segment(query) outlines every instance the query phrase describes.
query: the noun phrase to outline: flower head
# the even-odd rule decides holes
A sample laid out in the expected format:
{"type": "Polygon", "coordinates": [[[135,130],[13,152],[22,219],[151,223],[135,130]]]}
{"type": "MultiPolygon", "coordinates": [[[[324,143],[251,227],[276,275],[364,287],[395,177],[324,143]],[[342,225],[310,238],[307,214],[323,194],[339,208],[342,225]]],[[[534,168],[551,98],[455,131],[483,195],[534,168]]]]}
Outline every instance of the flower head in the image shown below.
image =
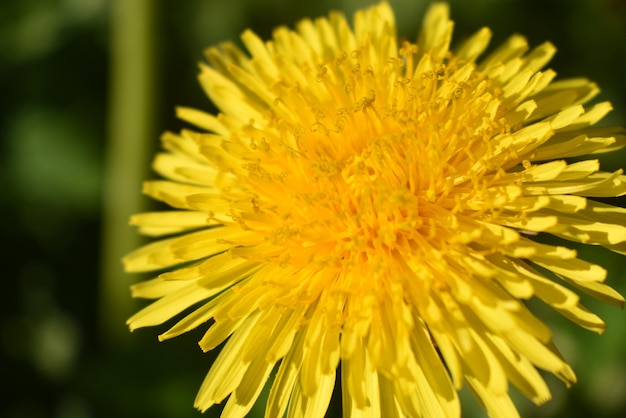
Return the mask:
{"type": "Polygon", "coordinates": [[[162,341],[208,323],[200,345],[205,352],[226,343],[199,391],[195,405],[202,411],[227,398],[224,416],[245,416],[273,371],[277,370],[266,408],[268,416],[323,416],[336,383],[342,386],[344,416],[460,416],[457,390],[466,384],[492,416],[511,417],[518,414],[508,395],[509,382],[538,405],[551,397],[538,368],[553,373],[570,386],[577,378],[552,342],[551,331],[526,306],[525,301],[535,297],[584,328],[602,333],[604,322],[582,306],[573,288],[622,307],[624,298],[604,283],[606,270],[578,257],[567,241],[600,245],[620,253],[626,253],[626,211],[593,199],[626,194],[626,176],[600,171],[596,158],[569,163],[565,158],[607,152],[625,144],[623,129],[593,127],[610,109],[609,102],[583,107],[599,90],[585,78],[556,81],[553,70],[542,70],[556,50],[549,42],[529,51],[524,37],[514,36],[480,60],[491,34],[485,27],[454,49],[450,49],[453,25],[446,4],[434,4],[427,13],[417,43],[398,42],[392,9],[384,2],[356,13],[353,30],[341,14],[300,22],[294,31],[280,26],[267,43],[248,30],[241,36],[248,53],[227,42],[206,52],[210,65],[201,64],[200,83],[221,112],[216,116],[188,108],[178,108],[178,116],[198,128],[162,136],[166,151],[157,155],[154,167],[166,180],[147,181],[144,192],[175,210],[138,214],[131,219],[145,235],[168,236],[141,248],[124,258],[129,272],[167,270],[156,278],[133,286],[133,295],[157,300],[129,319],[131,329],[161,324],[191,307],[195,308],[159,337],[162,341]],[[548,245],[537,238],[548,233],[561,239],[562,245],[548,245]]]}

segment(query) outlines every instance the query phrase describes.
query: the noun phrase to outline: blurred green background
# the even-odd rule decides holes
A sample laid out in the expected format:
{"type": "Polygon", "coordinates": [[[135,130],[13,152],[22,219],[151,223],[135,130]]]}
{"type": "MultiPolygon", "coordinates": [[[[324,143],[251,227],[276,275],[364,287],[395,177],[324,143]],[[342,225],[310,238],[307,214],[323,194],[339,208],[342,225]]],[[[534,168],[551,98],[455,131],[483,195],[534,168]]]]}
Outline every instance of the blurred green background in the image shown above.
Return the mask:
{"type": "MultiPolygon", "coordinates": [[[[140,330],[131,335],[123,322],[140,304],[130,300],[128,286],[142,278],[124,274],[119,258],[142,241],[127,224],[128,215],[153,204],[140,195],[141,181],[152,176],[148,167],[162,131],[179,129],[184,125],[174,118],[174,105],[184,105],[215,111],[196,83],[197,64],[205,47],[224,39],[236,39],[241,31],[249,26],[266,39],[278,24],[293,25],[300,17],[324,15],[330,8],[351,12],[374,2],[363,0],[263,0],[188,0],[182,1],[116,0],[27,0],[0,3],[0,114],[2,205],[3,285],[0,304],[0,418],[84,418],[107,417],[161,418],[202,416],[192,408],[193,399],[215,355],[201,353],[197,345],[202,329],[162,344],[155,337],[165,328],[140,330]]],[[[525,1],[521,0],[451,0],[456,41],[485,25],[493,28],[495,45],[514,32],[526,34],[533,46],[550,39],[560,50],[551,65],[561,77],[585,76],[598,82],[603,91],[599,100],[611,100],[615,109],[603,124],[626,124],[626,1],[618,0],[525,1]]],[[[523,417],[623,417],[626,413],[626,315],[620,310],[583,297],[585,304],[604,318],[610,327],[602,338],[576,327],[537,303],[535,310],[554,328],[556,341],[578,374],[580,382],[568,391],[552,376],[546,377],[555,399],[540,409],[515,395],[523,417]]],[[[581,248],[581,255],[610,269],[609,283],[626,294],[626,258],[595,248],[581,248]]],[[[419,0],[393,0],[401,36],[414,38],[427,2],[419,0]]],[[[625,151],[602,158],[605,171],[623,167],[625,151]]],[[[463,392],[465,417],[484,417],[470,396],[463,392]]],[[[334,396],[328,416],[339,416],[340,400],[334,396]]],[[[212,417],[220,413],[217,407],[203,416],[212,417]]],[[[262,406],[250,415],[262,416],[262,406]]],[[[614,201],[626,207],[623,198],[614,201]]]]}

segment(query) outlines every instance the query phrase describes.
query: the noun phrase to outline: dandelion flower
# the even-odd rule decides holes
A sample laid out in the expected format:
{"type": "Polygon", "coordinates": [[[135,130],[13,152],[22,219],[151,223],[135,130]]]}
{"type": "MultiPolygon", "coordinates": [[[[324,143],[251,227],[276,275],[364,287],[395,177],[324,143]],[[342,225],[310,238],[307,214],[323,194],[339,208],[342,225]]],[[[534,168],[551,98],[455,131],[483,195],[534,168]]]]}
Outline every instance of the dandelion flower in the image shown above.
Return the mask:
{"type": "Polygon", "coordinates": [[[606,270],[580,258],[568,242],[598,245],[626,254],[626,210],[596,200],[626,194],[626,175],[600,171],[598,160],[579,158],[623,147],[626,137],[622,128],[593,127],[612,107],[607,103],[583,106],[599,92],[595,84],[583,78],[555,81],[555,71],[543,69],[556,50],[549,42],[529,50],[526,39],[516,35],[482,58],[491,34],[485,27],[451,50],[452,25],[447,5],[438,3],[428,8],[417,43],[399,42],[391,6],[384,2],[355,14],[353,28],[341,14],[299,22],[294,30],[279,26],[266,43],[249,30],[240,36],[247,52],[228,42],[205,51],[210,64],[200,66],[199,82],[220,111],[217,116],[189,108],[178,108],[178,116],[197,128],[163,135],[164,152],[157,155],[153,167],[165,179],[146,182],[144,193],[171,206],[173,210],[138,214],[130,220],[143,234],[164,237],[129,254],[124,261],[128,272],[160,271],[158,277],[132,286],[134,296],[156,300],[128,320],[131,329],[159,325],[177,316],[179,320],[158,338],[163,341],[203,325],[207,330],[198,345],[206,352],[225,343],[199,391],[195,406],[203,411],[227,399],[222,416],[244,417],[274,373],[265,416],[323,417],[336,384],[341,386],[344,417],[460,417],[459,389],[466,385],[491,416],[511,418],[518,414],[508,394],[510,384],[538,405],[551,398],[539,369],[550,372],[570,386],[577,378],[554,345],[550,329],[527,308],[526,301],[535,297],[581,327],[600,333],[606,328],[601,319],[581,305],[577,290],[620,307],[625,299],[604,283],[606,270]],[[540,237],[554,235],[552,246],[540,237]]]}

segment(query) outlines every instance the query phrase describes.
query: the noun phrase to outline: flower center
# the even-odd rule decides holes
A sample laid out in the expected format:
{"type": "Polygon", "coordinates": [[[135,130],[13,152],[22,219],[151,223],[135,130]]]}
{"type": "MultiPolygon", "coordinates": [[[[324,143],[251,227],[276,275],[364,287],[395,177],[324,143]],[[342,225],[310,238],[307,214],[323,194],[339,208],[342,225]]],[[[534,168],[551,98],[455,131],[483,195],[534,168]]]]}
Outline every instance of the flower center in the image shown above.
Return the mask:
{"type": "Polygon", "coordinates": [[[326,267],[349,268],[380,254],[419,254],[424,245],[442,248],[453,238],[458,221],[455,216],[461,201],[485,190],[484,175],[494,171],[489,161],[493,156],[491,139],[495,133],[511,130],[505,122],[497,120],[500,102],[481,74],[470,64],[438,61],[427,55],[418,56],[415,46],[405,45],[402,59],[392,58],[375,68],[364,61],[367,54],[355,53],[329,62],[314,73],[304,64],[300,71],[309,78],[306,85],[284,80],[273,87],[278,98],[270,112],[268,129],[264,129],[262,138],[249,128],[250,143],[255,144],[256,162],[247,164],[249,189],[255,196],[256,216],[248,215],[247,228],[261,232],[271,244],[273,255],[263,257],[301,265],[316,263],[326,267]],[[261,213],[264,220],[256,227],[250,223],[251,218],[259,221],[261,213]]]}

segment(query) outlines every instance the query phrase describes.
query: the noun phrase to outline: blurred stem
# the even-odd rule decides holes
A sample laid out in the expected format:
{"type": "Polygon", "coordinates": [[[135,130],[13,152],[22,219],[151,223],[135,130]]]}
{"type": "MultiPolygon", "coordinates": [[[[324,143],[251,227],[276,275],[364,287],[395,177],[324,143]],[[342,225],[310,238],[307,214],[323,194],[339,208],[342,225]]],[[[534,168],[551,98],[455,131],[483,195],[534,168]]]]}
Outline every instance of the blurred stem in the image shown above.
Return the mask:
{"type": "Polygon", "coordinates": [[[127,253],[141,244],[137,231],[127,225],[130,215],[143,209],[145,199],[141,193],[141,184],[147,175],[147,169],[152,151],[153,130],[154,58],[153,41],[154,7],[157,3],[150,0],[113,0],[110,4],[110,62],[109,135],[105,158],[105,172],[102,247],[102,264],[100,294],[100,331],[103,342],[115,346],[124,346],[130,337],[125,322],[136,306],[130,297],[129,284],[137,279],[124,273],[120,260],[127,253]]]}

